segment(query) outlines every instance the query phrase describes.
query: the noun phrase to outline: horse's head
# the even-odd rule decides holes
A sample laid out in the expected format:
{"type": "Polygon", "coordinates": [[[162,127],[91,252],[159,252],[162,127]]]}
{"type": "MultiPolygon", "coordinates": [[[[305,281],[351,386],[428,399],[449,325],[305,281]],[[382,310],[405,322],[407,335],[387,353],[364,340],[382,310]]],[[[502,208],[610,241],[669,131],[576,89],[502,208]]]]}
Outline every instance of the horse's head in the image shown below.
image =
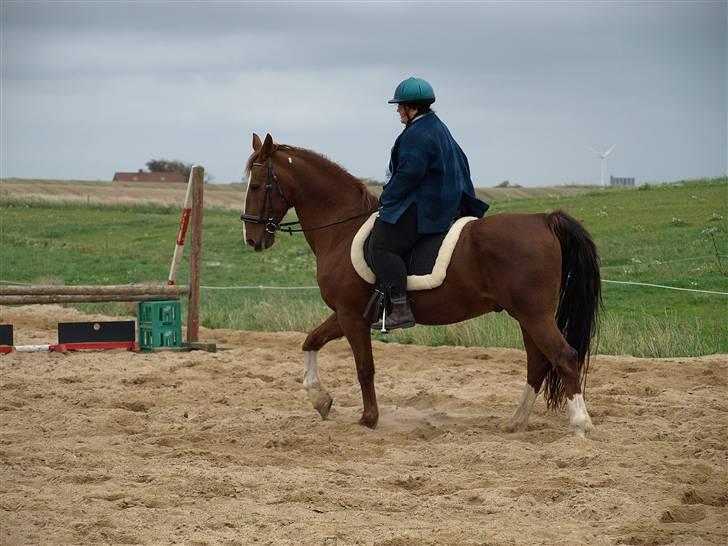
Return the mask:
{"type": "Polygon", "coordinates": [[[253,152],[249,158],[247,164],[248,183],[244,203],[244,209],[241,219],[243,223],[243,236],[245,244],[253,248],[257,251],[262,251],[272,246],[275,240],[275,232],[279,229],[279,225],[286,213],[292,206],[285,192],[284,187],[286,177],[284,167],[276,164],[275,157],[277,148],[269,133],[262,143],[258,135],[253,133],[253,152]]]}

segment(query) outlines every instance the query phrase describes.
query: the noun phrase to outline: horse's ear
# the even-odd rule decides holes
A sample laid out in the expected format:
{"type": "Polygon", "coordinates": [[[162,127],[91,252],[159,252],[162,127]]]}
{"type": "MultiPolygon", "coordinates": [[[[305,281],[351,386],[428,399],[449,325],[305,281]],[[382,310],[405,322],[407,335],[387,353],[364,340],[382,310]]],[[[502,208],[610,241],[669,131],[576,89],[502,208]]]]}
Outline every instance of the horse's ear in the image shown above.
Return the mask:
{"type": "Polygon", "coordinates": [[[252,146],[254,151],[256,152],[260,150],[262,146],[262,143],[260,138],[254,131],[252,138],[252,146]]]}
{"type": "Polygon", "coordinates": [[[266,157],[272,153],[273,149],[273,140],[271,135],[267,134],[264,141],[262,146],[261,157],[266,157]]]}

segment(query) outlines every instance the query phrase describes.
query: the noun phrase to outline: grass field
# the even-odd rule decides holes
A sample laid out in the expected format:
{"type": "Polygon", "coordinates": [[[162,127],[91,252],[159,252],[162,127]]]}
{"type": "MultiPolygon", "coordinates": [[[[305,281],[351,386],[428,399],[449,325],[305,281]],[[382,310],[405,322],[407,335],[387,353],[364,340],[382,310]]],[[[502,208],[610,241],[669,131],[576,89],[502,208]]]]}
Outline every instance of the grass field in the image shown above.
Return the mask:
{"type": "MultiPolygon", "coordinates": [[[[728,178],[626,189],[601,189],[572,191],[544,190],[506,194],[491,202],[490,215],[508,211],[539,212],[562,208],[583,222],[596,241],[602,261],[602,277],[607,280],[659,284],[695,290],[728,292],[728,178]]],[[[165,281],[179,221],[180,208],[149,204],[105,205],[93,202],[27,199],[17,193],[0,193],[0,280],[5,283],[112,284],[165,281]]],[[[207,289],[203,291],[201,317],[204,327],[260,330],[310,330],[329,314],[315,289],[291,290],[261,289],[257,286],[298,287],[315,285],[315,261],[302,236],[278,236],[276,245],[268,252],[256,253],[242,247],[241,226],[236,213],[221,207],[207,207],[204,214],[203,286],[252,288],[207,289]]],[[[628,285],[604,283],[604,311],[598,349],[601,353],[647,356],[688,356],[728,352],[728,296],[628,285]]],[[[416,327],[385,338],[405,343],[522,347],[517,323],[502,314],[490,315],[448,327],[416,327]]],[[[108,313],[128,313],[131,307],[125,303],[78,306],[108,313]]],[[[179,278],[187,278],[184,266],[179,278]]]]}

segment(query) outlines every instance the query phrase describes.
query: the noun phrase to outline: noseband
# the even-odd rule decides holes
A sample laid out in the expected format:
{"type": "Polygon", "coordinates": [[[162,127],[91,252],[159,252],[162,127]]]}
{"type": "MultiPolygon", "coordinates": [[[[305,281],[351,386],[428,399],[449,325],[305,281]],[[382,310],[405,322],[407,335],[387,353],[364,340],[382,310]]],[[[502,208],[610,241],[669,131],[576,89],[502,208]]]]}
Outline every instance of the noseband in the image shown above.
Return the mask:
{"type": "MultiPolygon", "coordinates": [[[[269,157],[268,162],[267,180],[265,187],[264,204],[259,216],[250,215],[243,212],[240,217],[241,221],[265,225],[265,231],[270,234],[274,233],[284,226],[297,224],[299,222],[290,222],[286,223],[276,222],[273,216],[274,212],[273,207],[273,183],[276,182],[277,193],[285,202],[288,208],[292,207],[284,192],[282,184],[273,171],[272,161],[269,157]]],[[[253,166],[261,166],[263,163],[253,163],[253,166]]]]}

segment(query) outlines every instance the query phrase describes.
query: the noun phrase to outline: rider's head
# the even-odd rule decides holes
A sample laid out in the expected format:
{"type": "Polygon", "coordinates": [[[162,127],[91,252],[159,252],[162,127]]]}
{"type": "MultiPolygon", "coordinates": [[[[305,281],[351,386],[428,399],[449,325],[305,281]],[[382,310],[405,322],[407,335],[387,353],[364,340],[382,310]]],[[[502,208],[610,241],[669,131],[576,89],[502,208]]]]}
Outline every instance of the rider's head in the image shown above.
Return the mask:
{"type": "Polygon", "coordinates": [[[398,104],[397,110],[402,123],[407,124],[420,114],[426,113],[431,111],[430,105],[436,101],[433,87],[425,80],[421,78],[410,77],[399,84],[395,90],[393,98],[387,102],[391,104],[398,104]]]}

